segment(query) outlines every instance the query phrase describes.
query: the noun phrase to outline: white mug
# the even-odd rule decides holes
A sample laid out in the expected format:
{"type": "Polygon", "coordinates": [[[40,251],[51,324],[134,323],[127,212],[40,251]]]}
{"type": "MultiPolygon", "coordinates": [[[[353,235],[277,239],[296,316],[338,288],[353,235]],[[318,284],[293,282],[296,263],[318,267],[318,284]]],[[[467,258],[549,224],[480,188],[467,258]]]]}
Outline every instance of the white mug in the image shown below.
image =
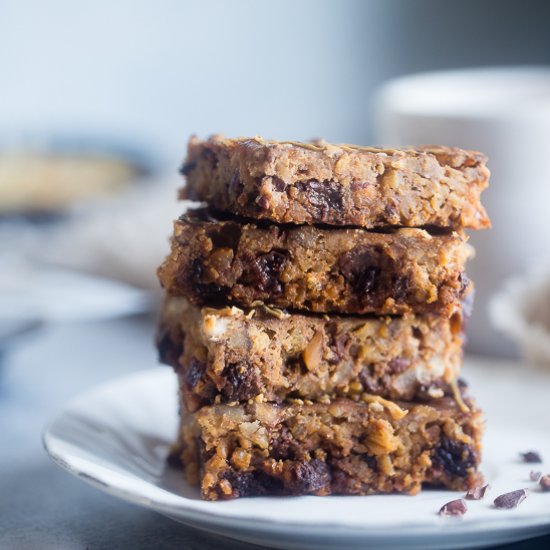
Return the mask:
{"type": "Polygon", "coordinates": [[[476,248],[476,256],[469,264],[468,271],[476,286],[476,301],[474,311],[467,328],[469,350],[490,355],[507,356],[516,354],[515,347],[491,325],[488,313],[488,303],[491,296],[509,276],[522,273],[550,261],[550,68],[534,67],[503,67],[447,71],[413,75],[392,80],[381,88],[376,100],[377,143],[395,146],[426,144],[440,144],[482,151],[488,156],[491,173],[490,187],[481,196],[494,226],[490,231],[470,232],[470,243],[476,248]]]}

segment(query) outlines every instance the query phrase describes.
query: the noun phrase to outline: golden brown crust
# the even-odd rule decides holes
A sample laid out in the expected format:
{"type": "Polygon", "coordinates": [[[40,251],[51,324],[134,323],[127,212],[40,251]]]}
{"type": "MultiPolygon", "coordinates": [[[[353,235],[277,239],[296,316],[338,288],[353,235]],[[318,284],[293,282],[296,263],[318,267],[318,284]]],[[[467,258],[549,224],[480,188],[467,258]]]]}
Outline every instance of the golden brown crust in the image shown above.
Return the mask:
{"type": "Polygon", "coordinates": [[[181,193],[182,198],[206,201],[214,208],[235,214],[282,223],[318,223],[367,227],[399,226],[414,227],[431,225],[442,227],[482,229],[491,225],[480,200],[480,194],[488,184],[489,172],[485,165],[486,160],[482,153],[438,146],[399,150],[329,144],[322,142],[309,143],[268,141],[261,138],[226,139],[220,136],[213,136],[207,142],[191,137],[186,161],[181,170],[188,183],[181,193]]]}

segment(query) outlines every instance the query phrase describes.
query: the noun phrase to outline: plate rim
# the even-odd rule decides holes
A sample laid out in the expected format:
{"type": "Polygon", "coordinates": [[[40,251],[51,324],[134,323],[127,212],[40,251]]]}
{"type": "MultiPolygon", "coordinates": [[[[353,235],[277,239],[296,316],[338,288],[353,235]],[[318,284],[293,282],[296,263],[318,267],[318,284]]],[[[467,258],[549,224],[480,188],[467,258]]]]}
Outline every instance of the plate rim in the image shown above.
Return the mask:
{"type": "MultiPolygon", "coordinates": [[[[185,523],[186,517],[191,522],[228,527],[234,527],[237,521],[240,528],[250,531],[276,532],[283,528],[287,534],[303,534],[306,529],[318,536],[336,536],[348,539],[377,539],[388,538],[388,530],[392,531],[392,526],[375,529],[371,527],[365,528],[326,521],[321,525],[303,521],[298,518],[291,521],[274,518],[269,521],[264,518],[251,515],[239,516],[228,514],[215,509],[208,511],[186,503],[195,502],[182,495],[178,495],[185,503],[174,505],[115,486],[96,473],[91,474],[75,464],[70,457],[63,456],[56,447],[58,436],[52,433],[52,429],[63,417],[82,404],[118,384],[125,385],[141,378],[165,376],[171,372],[165,367],[157,366],[110,379],[82,392],[67,402],[46,424],[42,433],[42,443],[45,450],[55,464],[72,475],[92,486],[123,501],[149,509],[185,523]]],[[[391,534],[397,538],[405,538],[411,536],[434,537],[440,536],[444,532],[447,536],[469,535],[499,531],[527,530],[539,527],[547,527],[550,532],[550,510],[547,516],[539,515],[530,517],[506,515],[506,511],[496,511],[505,515],[494,519],[480,518],[469,519],[465,524],[460,517],[442,518],[440,524],[424,524],[416,525],[412,522],[398,524],[402,533],[396,535],[394,530],[391,534]]],[[[349,495],[344,498],[369,498],[353,495],[349,495]]],[[[159,488],[150,482],[144,480],[150,486],[159,488]]],[[[311,495],[305,498],[325,498],[311,495]]]]}

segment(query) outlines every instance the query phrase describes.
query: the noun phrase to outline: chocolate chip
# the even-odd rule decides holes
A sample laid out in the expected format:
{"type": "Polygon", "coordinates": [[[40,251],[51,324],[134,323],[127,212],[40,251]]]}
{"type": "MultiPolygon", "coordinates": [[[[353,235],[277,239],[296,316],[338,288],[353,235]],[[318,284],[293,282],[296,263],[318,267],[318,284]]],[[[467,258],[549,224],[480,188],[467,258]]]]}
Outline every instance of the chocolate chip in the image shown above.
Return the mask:
{"type": "Polygon", "coordinates": [[[499,509],[511,509],[515,508],[528,497],[528,489],[522,489],[499,495],[494,501],[494,506],[499,509]]]}
{"type": "Polygon", "coordinates": [[[458,499],[449,502],[444,505],[439,511],[439,515],[444,516],[460,516],[464,515],[467,511],[467,507],[465,501],[462,499],[458,499]]]}
{"type": "Polygon", "coordinates": [[[490,487],[488,484],[487,485],[475,487],[468,490],[465,498],[469,500],[480,500],[484,497],[486,492],[490,487]]]}
{"type": "Polygon", "coordinates": [[[550,475],[545,475],[541,477],[540,478],[539,483],[541,487],[542,491],[546,492],[550,491],[550,475]]]}
{"type": "Polygon", "coordinates": [[[195,388],[195,387],[204,375],[206,369],[206,365],[202,362],[193,357],[190,361],[189,366],[185,373],[185,379],[186,383],[191,389],[195,388]]]}
{"type": "Polygon", "coordinates": [[[226,366],[222,372],[222,377],[226,380],[221,390],[222,396],[225,401],[244,401],[254,397],[260,393],[260,381],[257,372],[252,366],[245,363],[233,363],[226,366]]]}
{"type": "Polygon", "coordinates": [[[302,461],[293,462],[290,468],[287,476],[285,485],[292,493],[299,494],[303,494],[315,492],[325,488],[330,487],[330,480],[331,478],[329,469],[326,463],[317,459],[313,459],[308,462],[302,461]]]}
{"type": "Polygon", "coordinates": [[[529,451],[524,453],[520,453],[520,454],[524,463],[542,463],[542,459],[539,453],[534,451],[529,451]]]}
{"type": "Polygon", "coordinates": [[[341,213],[343,205],[343,200],[341,190],[341,186],[335,182],[329,181],[308,180],[297,182],[295,186],[298,192],[304,193],[305,198],[302,202],[309,204],[309,210],[314,221],[323,222],[334,220],[341,213]]]}
{"type": "Polygon", "coordinates": [[[466,476],[468,470],[472,468],[475,464],[475,457],[471,449],[467,444],[446,438],[443,438],[442,442],[433,452],[433,461],[435,466],[442,468],[444,472],[451,476],[457,476],[462,477],[466,476]]]}
{"type": "Polygon", "coordinates": [[[542,475],[542,473],[538,471],[531,471],[529,476],[531,481],[539,481],[542,475]]]}

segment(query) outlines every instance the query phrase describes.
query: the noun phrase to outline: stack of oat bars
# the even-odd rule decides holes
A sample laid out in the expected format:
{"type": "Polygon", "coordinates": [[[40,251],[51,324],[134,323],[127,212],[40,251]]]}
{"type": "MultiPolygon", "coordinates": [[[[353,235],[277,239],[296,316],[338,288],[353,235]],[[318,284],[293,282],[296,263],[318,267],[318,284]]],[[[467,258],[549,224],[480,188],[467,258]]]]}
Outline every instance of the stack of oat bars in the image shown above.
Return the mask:
{"type": "Polygon", "coordinates": [[[464,273],[470,250],[463,228],[482,229],[490,224],[479,198],[489,176],[483,154],[454,148],[437,147],[397,150],[338,145],[213,137],[204,142],[192,137],[182,171],[187,180],[180,197],[204,202],[208,206],[187,212],[175,222],[171,253],[158,271],[166,294],[158,335],[160,360],[174,367],[179,378],[181,426],[173,454],[183,464],[188,481],[200,484],[203,498],[213,500],[258,495],[417,493],[423,484],[462,491],[478,484],[483,419],[458,377],[462,362],[463,328],[473,298],[473,286],[464,273]]]}

